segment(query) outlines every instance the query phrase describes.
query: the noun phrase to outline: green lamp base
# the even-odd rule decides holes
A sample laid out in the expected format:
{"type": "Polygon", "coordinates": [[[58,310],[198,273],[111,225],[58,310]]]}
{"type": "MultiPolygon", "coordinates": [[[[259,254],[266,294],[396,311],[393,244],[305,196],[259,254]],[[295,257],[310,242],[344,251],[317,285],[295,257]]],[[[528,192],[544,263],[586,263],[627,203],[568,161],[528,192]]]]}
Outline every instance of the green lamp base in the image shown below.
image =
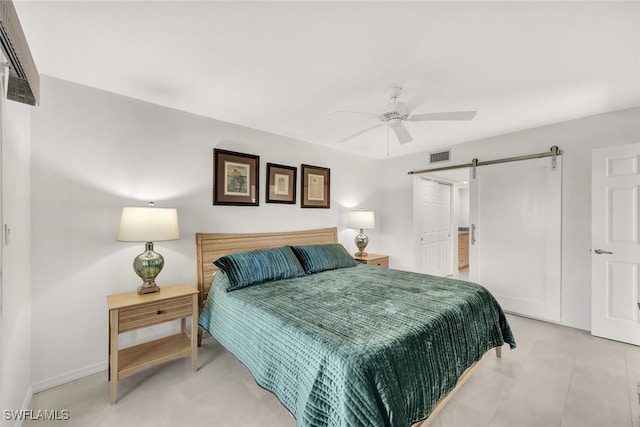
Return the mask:
{"type": "Polygon", "coordinates": [[[139,255],[134,259],[133,266],[135,272],[143,280],[143,284],[138,289],[138,294],[142,295],[152,293],[160,292],[160,287],[155,284],[155,279],[162,269],[164,265],[164,259],[161,255],[153,251],[153,243],[148,241],[145,245],[145,251],[139,255]]]}
{"type": "Polygon", "coordinates": [[[369,237],[364,234],[363,229],[360,229],[360,233],[356,236],[354,240],[357,247],[359,251],[354,255],[358,257],[363,257],[368,255],[365,251],[365,249],[369,242],[369,237]]]}

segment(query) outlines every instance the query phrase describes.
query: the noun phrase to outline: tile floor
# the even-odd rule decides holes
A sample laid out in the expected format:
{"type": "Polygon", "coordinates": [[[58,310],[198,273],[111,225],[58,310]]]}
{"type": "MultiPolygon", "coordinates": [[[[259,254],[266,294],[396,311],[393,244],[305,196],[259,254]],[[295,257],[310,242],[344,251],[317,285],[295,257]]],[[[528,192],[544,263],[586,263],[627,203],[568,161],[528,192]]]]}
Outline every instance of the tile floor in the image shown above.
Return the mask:
{"type": "MultiPolygon", "coordinates": [[[[640,380],[640,348],[590,336],[587,332],[509,314],[509,320],[519,347],[512,352],[505,347],[502,358],[488,357],[432,423],[432,427],[640,427],[638,384],[640,380]]],[[[27,421],[23,426],[98,426],[139,427],[150,426],[281,427],[296,426],[295,420],[271,393],[257,386],[247,369],[210,337],[199,350],[199,372],[191,373],[190,359],[182,359],[149,369],[119,382],[118,404],[109,406],[109,387],[105,372],[33,395],[31,406],[34,410],[69,410],[70,420],[57,422],[27,421]]]]}

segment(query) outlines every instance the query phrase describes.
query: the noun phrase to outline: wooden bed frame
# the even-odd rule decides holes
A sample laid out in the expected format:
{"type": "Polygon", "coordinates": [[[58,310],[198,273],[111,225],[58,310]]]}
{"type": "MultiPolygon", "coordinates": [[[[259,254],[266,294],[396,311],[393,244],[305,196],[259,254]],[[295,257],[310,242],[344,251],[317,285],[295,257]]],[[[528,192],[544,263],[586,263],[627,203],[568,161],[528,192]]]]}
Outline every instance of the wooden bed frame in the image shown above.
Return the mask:
{"type": "MultiPolygon", "coordinates": [[[[255,250],[273,248],[288,245],[304,245],[337,243],[337,227],[330,228],[287,232],[259,233],[196,233],[196,272],[199,303],[200,310],[207,297],[214,276],[218,269],[212,262],[227,254],[255,250]]],[[[411,427],[427,427],[477,368],[479,364],[490,352],[489,350],[480,361],[476,362],[467,369],[459,379],[456,387],[438,402],[427,419],[415,423],[411,427]]],[[[198,332],[198,345],[200,346],[203,331],[201,327],[198,332]]],[[[495,347],[496,357],[501,357],[501,347],[495,347]]]]}
{"type": "Polygon", "coordinates": [[[199,292],[199,304],[200,310],[206,300],[213,278],[218,269],[212,262],[227,254],[247,251],[280,247],[287,245],[303,245],[337,243],[337,227],[304,231],[242,234],[230,233],[196,233],[196,266],[197,288],[199,292]]]}

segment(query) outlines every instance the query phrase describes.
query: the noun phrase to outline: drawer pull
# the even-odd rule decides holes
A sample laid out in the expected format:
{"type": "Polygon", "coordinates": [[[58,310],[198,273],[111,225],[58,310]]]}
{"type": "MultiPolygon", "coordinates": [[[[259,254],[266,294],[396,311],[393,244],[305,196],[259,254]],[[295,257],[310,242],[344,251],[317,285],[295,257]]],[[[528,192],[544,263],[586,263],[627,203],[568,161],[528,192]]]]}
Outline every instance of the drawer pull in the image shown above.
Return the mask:
{"type": "Polygon", "coordinates": [[[159,315],[163,313],[163,310],[157,310],[157,313],[155,314],[159,315]]]}

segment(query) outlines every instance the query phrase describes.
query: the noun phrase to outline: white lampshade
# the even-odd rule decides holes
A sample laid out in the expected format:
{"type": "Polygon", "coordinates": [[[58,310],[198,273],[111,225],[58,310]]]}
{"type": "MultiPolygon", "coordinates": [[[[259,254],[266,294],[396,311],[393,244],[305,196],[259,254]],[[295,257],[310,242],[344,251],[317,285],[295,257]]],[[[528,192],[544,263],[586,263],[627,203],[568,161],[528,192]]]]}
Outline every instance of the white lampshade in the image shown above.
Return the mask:
{"type": "Polygon", "coordinates": [[[374,211],[367,211],[359,210],[357,211],[350,211],[349,214],[347,226],[348,228],[363,229],[375,229],[374,211]]]}
{"type": "Polygon", "coordinates": [[[116,240],[126,242],[154,242],[180,239],[177,212],[176,208],[136,207],[123,207],[119,231],[116,240]]]}

